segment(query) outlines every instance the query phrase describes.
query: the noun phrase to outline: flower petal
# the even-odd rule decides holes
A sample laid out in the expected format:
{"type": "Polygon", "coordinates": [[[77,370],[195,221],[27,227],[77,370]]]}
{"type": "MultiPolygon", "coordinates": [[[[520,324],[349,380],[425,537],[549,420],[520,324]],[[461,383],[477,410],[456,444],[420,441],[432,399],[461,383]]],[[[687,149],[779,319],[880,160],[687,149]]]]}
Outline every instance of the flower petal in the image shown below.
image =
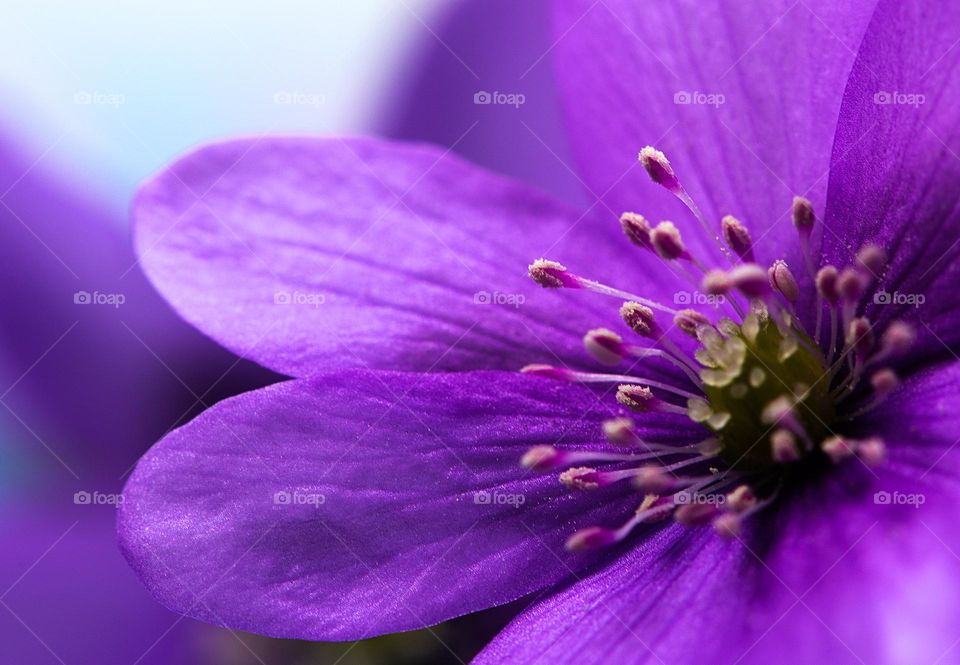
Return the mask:
{"type": "MultiPolygon", "coordinates": [[[[354,371],[279,384],[222,402],[156,445],[141,461],[125,489],[119,528],[123,551],[151,591],[167,606],[208,622],[275,636],[325,640],[351,639],[419,627],[516,598],[567,576],[579,563],[553,554],[576,528],[625,520],[640,500],[633,490],[618,486],[576,495],[559,485],[556,475],[522,470],[518,461],[531,444],[580,446],[600,439],[600,421],[615,409],[588,390],[512,373],[401,374],[354,371]]],[[[690,442],[697,433],[690,425],[677,427],[675,418],[654,418],[644,435],[653,439],[690,442]]]]}
{"type": "Polygon", "coordinates": [[[670,527],[638,548],[523,612],[477,659],[478,663],[502,662],[508,657],[517,662],[600,663],[724,662],[761,663],[780,662],[786,652],[795,663],[906,663],[943,661],[955,645],[960,603],[952,591],[960,581],[960,530],[956,526],[955,507],[960,495],[960,469],[954,449],[960,424],[960,362],[913,379],[899,399],[868,431],[886,435],[892,460],[874,476],[855,462],[785,499],[780,507],[758,515],[758,522],[742,542],[726,543],[709,532],[670,527]]]}
{"type": "Polygon", "coordinates": [[[956,112],[960,99],[960,5],[921,0],[882,0],[867,30],[844,97],[832,159],[826,228],[836,230],[824,236],[826,257],[840,265],[851,262],[851,252],[865,242],[876,242],[887,249],[893,260],[879,287],[888,294],[877,293],[866,311],[871,318],[883,321],[898,317],[920,319],[931,327],[918,326],[923,338],[917,349],[925,355],[943,355],[945,350],[935,337],[952,346],[960,340],[960,318],[954,314],[960,304],[960,236],[960,118],[956,112]]]}
{"type": "Polygon", "coordinates": [[[361,139],[270,138],[233,141],[207,146],[185,156],[143,186],[134,205],[137,249],[148,276],[182,315],[225,346],[284,374],[301,377],[344,366],[398,369],[515,368],[536,360],[584,358],[579,339],[587,329],[616,320],[615,305],[544,291],[527,278],[526,265],[543,254],[580,263],[595,250],[564,236],[577,217],[564,206],[523,186],[488,173],[434,147],[361,139]]]}
{"type": "Polygon", "coordinates": [[[752,230],[761,262],[787,256],[796,269],[801,269],[790,217],[793,195],[806,195],[822,214],[833,137],[845,83],[860,39],[872,11],[873,2],[839,3],[829,0],[802,2],[787,0],[735,3],[712,0],[637,3],[630,0],[560,0],[556,18],[558,75],[579,163],[588,186],[616,210],[634,209],[653,218],[677,219],[689,247],[716,257],[714,245],[678,200],[651,183],[637,163],[637,152],[650,143],[667,153],[682,182],[718,231],[721,216],[734,214],[752,230]]]}

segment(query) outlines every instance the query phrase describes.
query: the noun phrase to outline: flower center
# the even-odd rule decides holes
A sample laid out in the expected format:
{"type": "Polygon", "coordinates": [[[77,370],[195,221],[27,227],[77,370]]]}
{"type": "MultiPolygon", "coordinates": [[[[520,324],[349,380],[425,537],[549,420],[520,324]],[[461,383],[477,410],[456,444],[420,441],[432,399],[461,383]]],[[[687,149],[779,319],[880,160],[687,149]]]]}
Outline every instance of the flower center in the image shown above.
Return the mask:
{"type": "Polygon", "coordinates": [[[800,196],[793,200],[793,217],[812,290],[816,291],[815,324],[808,329],[796,313],[801,290],[787,262],[778,259],[766,271],[755,263],[752,237],[746,225],[730,215],[723,218],[717,235],[685,190],[665,155],[647,146],[639,157],[650,178],[680,199],[718,245],[730,268],[713,268],[686,250],[679,228],[667,220],[654,227],[641,215],[627,211],[619,220],[629,241],[661,258],[680,279],[689,283],[712,305],[711,315],[693,308],[679,310],[651,299],[579,276],[557,262],[539,259],[529,266],[530,277],[546,288],[580,289],[621,300],[620,317],[646,344],[627,343],[618,333],[600,327],[584,336],[585,349],[600,363],[609,366],[632,363],[625,373],[584,372],[548,365],[527,365],[521,372],[575,383],[616,385],[616,399],[625,413],[604,423],[603,432],[608,445],[589,450],[559,450],[551,445],[534,446],[522,459],[522,465],[535,470],[560,470],[559,481],[572,491],[591,491],[626,481],[644,496],[634,514],[618,527],[596,526],[573,533],[566,546],[577,551],[615,544],[642,525],[671,517],[686,525],[710,524],[724,537],[738,537],[743,520],[775,501],[787,466],[815,455],[839,464],[854,459],[868,465],[884,463],[886,447],[880,439],[855,440],[840,434],[850,421],[878,407],[899,385],[898,377],[883,363],[907,350],[914,340],[913,328],[900,321],[891,322],[881,334],[867,318],[857,315],[866,294],[881,282],[887,263],[886,252],[873,244],[864,245],[850,266],[842,270],[815,260],[809,244],[816,217],[811,203],[800,196]],[[656,411],[686,418],[705,427],[705,438],[680,446],[642,441],[633,415],[656,411]],[[676,369],[671,380],[655,380],[632,371],[650,361],[670,364],[676,369]],[[697,341],[693,356],[681,341],[685,335],[697,341]],[[664,329],[657,317],[671,316],[672,326],[664,329]],[[858,389],[868,379],[870,394],[858,389]]]}

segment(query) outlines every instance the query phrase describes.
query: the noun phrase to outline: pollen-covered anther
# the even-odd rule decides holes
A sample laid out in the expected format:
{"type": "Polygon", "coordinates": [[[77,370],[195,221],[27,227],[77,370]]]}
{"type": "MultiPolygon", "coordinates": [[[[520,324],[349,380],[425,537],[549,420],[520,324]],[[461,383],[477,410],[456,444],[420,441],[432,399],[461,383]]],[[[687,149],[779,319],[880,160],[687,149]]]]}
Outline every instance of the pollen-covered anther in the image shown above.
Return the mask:
{"type": "Polygon", "coordinates": [[[576,374],[571,370],[547,364],[529,364],[520,369],[520,373],[546,378],[563,381],[572,382],[576,380],[576,374]]]}
{"type": "Polygon", "coordinates": [[[617,536],[615,531],[602,527],[589,527],[576,532],[568,538],[565,544],[565,550],[572,552],[582,552],[594,550],[614,544],[617,540],[617,536]]]}
{"type": "Polygon", "coordinates": [[[592,490],[600,487],[600,475],[597,470],[591,467],[575,467],[562,472],[559,478],[561,483],[569,489],[582,490],[592,490]]]}
{"type": "Polygon", "coordinates": [[[711,326],[710,320],[703,314],[697,310],[689,309],[679,310],[674,317],[674,323],[681,331],[697,340],[698,338],[698,328],[705,326],[711,326]]]}
{"type": "Polygon", "coordinates": [[[624,354],[622,338],[616,333],[608,329],[599,328],[589,331],[583,338],[585,348],[595,359],[604,364],[615,365],[622,361],[624,354]]]}
{"type": "Polygon", "coordinates": [[[669,161],[664,153],[650,146],[646,146],[639,152],[639,159],[643,167],[654,182],[664,187],[670,191],[676,193],[682,190],[678,179],[669,161]]]}
{"type": "Polygon", "coordinates": [[[731,492],[726,495],[726,507],[735,512],[744,512],[756,506],[757,502],[757,498],[752,489],[749,485],[744,484],[737,487],[731,492]]]}
{"type": "Polygon", "coordinates": [[[729,276],[734,287],[741,291],[747,298],[762,298],[768,295],[770,291],[769,278],[767,272],[757,264],[749,263],[735,267],[730,271],[729,276]]]}
{"type": "Polygon", "coordinates": [[[636,302],[627,301],[620,307],[619,314],[624,321],[633,331],[642,336],[647,337],[652,337],[658,332],[653,312],[650,308],[636,302]]]}
{"type": "Polygon", "coordinates": [[[861,460],[869,466],[874,467],[881,466],[886,462],[887,456],[887,452],[884,440],[874,437],[856,443],[856,453],[861,460]]]}
{"type": "Polygon", "coordinates": [[[857,266],[871,277],[878,279],[882,276],[887,264],[887,255],[884,249],[874,244],[865,244],[858,252],[856,256],[857,266]]]}
{"type": "Polygon", "coordinates": [[[619,386],[616,395],[616,400],[622,405],[636,412],[643,412],[656,411],[663,402],[655,396],[649,388],[638,385],[624,384],[619,386]]]}
{"type": "Polygon", "coordinates": [[[809,235],[815,223],[815,213],[812,203],[807,199],[797,195],[793,200],[792,209],[792,219],[793,223],[800,233],[804,235],[809,235]]]}
{"type": "Polygon", "coordinates": [[[702,526],[711,522],[717,515],[720,512],[715,503],[703,502],[692,502],[681,505],[674,513],[674,519],[679,523],[686,526],[702,526]]]}
{"type": "Polygon", "coordinates": [[[521,459],[521,465],[525,468],[536,470],[541,470],[555,468],[562,464],[563,455],[556,450],[553,446],[545,445],[539,445],[531,448],[525,453],[521,459]]]}
{"type": "Polygon", "coordinates": [[[703,278],[701,283],[701,287],[706,294],[715,296],[726,295],[730,291],[733,286],[732,280],[728,274],[722,270],[714,269],[706,273],[703,278]]]}
{"type": "Polygon", "coordinates": [[[854,269],[848,268],[840,272],[836,280],[836,290],[840,298],[847,303],[854,304],[858,302],[863,295],[866,287],[865,281],[862,273],[854,269]]]}
{"type": "Polygon", "coordinates": [[[875,341],[872,329],[872,325],[868,319],[864,317],[856,317],[849,324],[845,341],[847,346],[852,349],[858,359],[862,359],[868,354],[873,347],[875,341]]]}
{"type": "Polygon", "coordinates": [[[752,238],[749,231],[741,221],[731,215],[727,215],[721,219],[722,234],[727,246],[743,260],[752,263],[754,259],[752,238]]]}
{"type": "Polygon", "coordinates": [[[856,451],[851,442],[844,438],[839,436],[833,436],[824,440],[820,445],[824,453],[836,464],[838,464],[854,456],[856,451]]]}
{"type": "Polygon", "coordinates": [[[799,297],[799,288],[795,279],[786,261],[780,260],[776,260],[768,270],[768,275],[770,284],[773,289],[783,295],[786,300],[791,303],[796,303],[799,297]]]}
{"type": "Polygon", "coordinates": [[[870,378],[870,383],[875,395],[880,398],[885,398],[899,387],[900,383],[899,378],[895,372],[887,367],[874,373],[870,378]]]}
{"type": "Polygon", "coordinates": [[[676,478],[662,468],[657,466],[647,466],[639,469],[633,480],[633,485],[641,491],[656,494],[664,494],[674,489],[678,484],[676,478]]]}
{"type": "Polygon", "coordinates": [[[731,540],[740,536],[742,529],[743,518],[739,514],[727,512],[719,515],[713,519],[712,525],[714,530],[720,537],[731,540]]]}
{"type": "Polygon", "coordinates": [[[602,428],[605,436],[608,441],[616,445],[625,446],[631,446],[640,443],[640,438],[636,433],[634,423],[630,418],[623,417],[619,417],[603,421],[602,428]]]}
{"type": "Polygon", "coordinates": [[[619,220],[624,233],[630,241],[639,246],[650,250],[654,250],[651,238],[652,226],[642,215],[632,212],[625,212],[620,216],[619,220]]]}
{"type": "Polygon", "coordinates": [[[839,274],[837,268],[831,265],[828,265],[821,268],[816,274],[815,283],[818,292],[826,301],[832,305],[836,305],[839,300],[839,294],[837,284],[839,274]]]}
{"type": "Polygon", "coordinates": [[[774,431],[770,437],[771,451],[773,459],[777,462],[783,464],[797,461],[801,458],[800,448],[798,447],[795,435],[791,431],[781,428],[774,431]]]}
{"type": "Polygon", "coordinates": [[[674,260],[680,258],[689,258],[684,245],[681,234],[675,225],[669,221],[663,221],[654,228],[650,237],[654,249],[661,258],[668,260],[674,260]]]}
{"type": "Polygon", "coordinates": [[[881,337],[881,349],[885,355],[901,355],[911,348],[916,338],[916,333],[913,327],[909,324],[899,320],[895,320],[889,324],[881,337]]]}
{"type": "Polygon", "coordinates": [[[530,264],[528,268],[529,276],[537,283],[545,288],[581,288],[575,276],[568,272],[565,266],[557,262],[541,258],[530,264]]]}

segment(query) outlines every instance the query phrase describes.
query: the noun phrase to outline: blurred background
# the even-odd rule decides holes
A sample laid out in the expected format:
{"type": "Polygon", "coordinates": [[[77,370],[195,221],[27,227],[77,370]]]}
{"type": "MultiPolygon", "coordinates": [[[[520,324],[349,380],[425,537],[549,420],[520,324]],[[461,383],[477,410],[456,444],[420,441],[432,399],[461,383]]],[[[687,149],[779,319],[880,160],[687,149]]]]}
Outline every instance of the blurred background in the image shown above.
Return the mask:
{"type": "Polygon", "coordinates": [[[147,283],[131,250],[126,209],[139,182],[194,145],[226,136],[278,133],[369,134],[441,144],[487,167],[518,177],[578,204],[578,182],[572,174],[554,89],[548,0],[373,0],[254,3],[37,0],[5,8],[0,32],[0,344],[0,662],[23,664],[156,664],[465,663],[529,600],[422,631],[354,643],[322,644],[275,640],[217,628],[172,614],[154,602],[126,566],[114,542],[115,505],[127,474],[151,443],[221,399],[283,379],[227,353],[179,320],[147,283]],[[522,101],[512,105],[483,103],[499,91],[522,101]]]}

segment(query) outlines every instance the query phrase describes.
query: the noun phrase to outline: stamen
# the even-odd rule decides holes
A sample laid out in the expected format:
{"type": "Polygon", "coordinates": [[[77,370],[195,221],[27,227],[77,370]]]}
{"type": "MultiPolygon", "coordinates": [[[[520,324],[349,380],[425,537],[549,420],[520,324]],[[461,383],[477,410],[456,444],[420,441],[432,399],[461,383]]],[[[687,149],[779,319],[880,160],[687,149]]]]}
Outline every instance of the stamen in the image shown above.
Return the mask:
{"type": "Polygon", "coordinates": [[[604,434],[608,441],[616,445],[625,446],[632,446],[640,444],[641,440],[636,433],[634,423],[630,418],[621,417],[603,421],[602,427],[604,434]]]}
{"type": "Polygon", "coordinates": [[[882,275],[886,267],[887,261],[887,253],[880,247],[873,244],[865,244],[858,252],[856,256],[857,265],[872,278],[879,279],[882,275]]]}
{"type": "Polygon", "coordinates": [[[599,328],[590,331],[584,336],[583,341],[586,349],[595,359],[604,364],[611,365],[616,365],[621,362],[625,353],[621,337],[614,332],[604,328],[599,328]]]}
{"type": "Polygon", "coordinates": [[[746,227],[736,218],[731,215],[727,215],[721,219],[721,228],[724,239],[730,249],[740,257],[743,261],[750,262],[754,262],[753,245],[751,235],[746,227]]]}
{"type": "Polygon", "coordinates": [[[568,538],[565,544],[565,550],[572,552],[582,552],[594,550],[609,546],[617,542],[617,537],[616,532],[610,529],[602,527],[589,527],[576,532],[568,538]]]}
{"type": "Polygon", "coordinates": [[[654,248],[650,238],[651,234],[652,228],[648,221],[641,215],[631,212],[626,212],[621,215],[619,222],[623,231],[630,241],[639,246],[652,251],[654,248]]]}
{"type": "Polygon", "coordinates": [[[779,463],[788,463],[796,461],[800,459],[800,451],[797,445],[796,439],[792,432],[786,429],[776,429],[770,437],[773,459],[779,463]]]}
{"type": "Polygon", "coordinates": [[[902,355],[908,351],[912,346],[916,338],[916,334],[914,328],[909,324],[899,320],[895,320],[889,324],[881,339],[881,352],[885,357],[902,355]]]}
{"type": "Polygon", "coordinates": [[[731,540],[740,536],[742,529],[742,519],[740,515],[728,512],[721,514],[714,519],[712,525],[715,531],[720,537],[731,540]]]}
{"type": "Polygon", "coordinates": [[[816,218],[812,203],[804,197],[797,196],[793,198],[792,219],[799,235],[802,255],[809,275],[813,278],[816,273],[816,269],[810,249],[810,239],[816,218]]]}
{"type": "Polygon", "coordinates": [[[623,384],[618,387],[616,398],[620,404],[638,413],[657,411],[686,415],[686,410],[680,407],[665,402],[654,396],[649,388],[638,385],[623,384]]]}
{"type": "Polygon", "coordinates": [[[711,522],[714,517],[718,514],[719,510],[716,506],[710,503],[688,503],[681,506],[675,511],[674,516],[675,520],[679,523],[686,526],[702,526],[711,522]]]}
{"type": "Polygon", "coordinates": [[[855,453],[854,447],[845,439],[839,436],[833,436],[828,438],[821,443],[821,448],[834,463],[838,464],[853,456],[855,453]]]}
{"type": "Polygon", "coordinates": [[[561,288],[582,289],[619,299],[636,301],[649,307],[673,315],[677,311],[655,301],[584,278],[569,271],[566,267],[559,263],[541,258],[529,266],[529,274],[532,279],[545,288],[561,288]]]}
{"type": "Polygon", "coordinates": [[[837,288],[838,272],[837,268],[831,265],[827,265],[820,269],[816,274],[815,282],[818,293],[831,305],[836,305],[839,300],[839,293],[837,288]]]}
{"type": "Polygon", "coordinates": [[[726,496],[726,505],[732,510],[736,512],[743,512],[755,506],[757,502],[757,499],[751,488],[747,485],[740,485],[726,496]]]}
{"type": "Polygon", "coordinates": [[[653,312],[650,308],[637,302],[628,301],[623,304],[619,311],[620,316],[628,326],[638,334],[644,337],[653,337],[659,334],[659,330],[656,324],[653,312]]]}
{"type": "Polygon", "coordinates": [[[767,272],[762,269],[758,264],[750,263],[738,266],[732,269],[729,276],[734,286],[749,298],[762,298],[769,294],[770,289],[767,272]]]}
{"type": "Polygon", "coordinates": [[[782,294],[785,299],[791,304],[795,304],[799,296],[799,289],[796,281],[786,262],[782,260],[776,260],[768,271],[769,282],[772,288],[782,294]]]}
{"type": "Polygon", "coordinates": [[[708,327],[712,325],[709,319],[699,311],[691,309],[685,309],[678,311],[674,317],[674,323],[681,331],[697,340],[698,338],[698,330],[702,327],[708,327]]]}
{"type": "Polygon", "coordinates": [[[733,286],[733,281],[727,273],[721,270],[710,270],[704,275],[701,287],[706,294],[716,296],[727,295],[733,286]]]}
{"type": "Polygon", "coordinates": [[[618,383],[631,385],[621,385],[620,389],[637,386],[632,384],[642,384],[678,395],[685,398],[695,397],[695,394],[672,385],[639,376],[615,374],[597,373],[575,371],[546,364],[531,364],[520,369],[521,373],[573,383],[618,383]]]}
{"type": "Polygon", "coordinates": [[[857,443],[857,453],[861,460],[869,466],[874,467],[883,465],[886,461],[887,456],[885,444],[882,439],[874,437],[857,443]]]}
{"type": "Polygon", "coordinates": [[[563,472],[560,476],[560,482],[569,489],[584,490],[588,490],[597,489],[600,485],[600,475],[597,470],[591,467],[574,467],[563,472]]]}
{"type": "Polygon", "coordinates": [[[680,233],[676,226],[670,221],[663,221],[654,228],[650,236],[654,249],[661,258],[668,260],[674,260],[679,258],[690,259],[690,255],[687,253],[680,233]]]}
{"type": "Polygon", "coordinates": [[[846,339],[846,346],[852,349],[856,356],[858,362],[862,362],[874,345],[875,341],[870,321],[864,317],[857,317],[850,322],[846,339]]]}
{"type": "Polygon", "coordinates": [[[571,382],[576,382],[575,373],[571,370],[546,364],[530,364],[521,368],[520,372],[524,374],[528,374],[539,377],[562,381],[571,382]]]}
{"type": "Polygon", "coordinates": [[[880,369],[871,376],[870,381],[873,392],[873,399],[868,403],[856,411],[847,416],[846,420],[852,420],[865,414],[873,410],[882,403],[899,387],[900,383],[899,378],[893,370],[889,369],[880,369]]]}

